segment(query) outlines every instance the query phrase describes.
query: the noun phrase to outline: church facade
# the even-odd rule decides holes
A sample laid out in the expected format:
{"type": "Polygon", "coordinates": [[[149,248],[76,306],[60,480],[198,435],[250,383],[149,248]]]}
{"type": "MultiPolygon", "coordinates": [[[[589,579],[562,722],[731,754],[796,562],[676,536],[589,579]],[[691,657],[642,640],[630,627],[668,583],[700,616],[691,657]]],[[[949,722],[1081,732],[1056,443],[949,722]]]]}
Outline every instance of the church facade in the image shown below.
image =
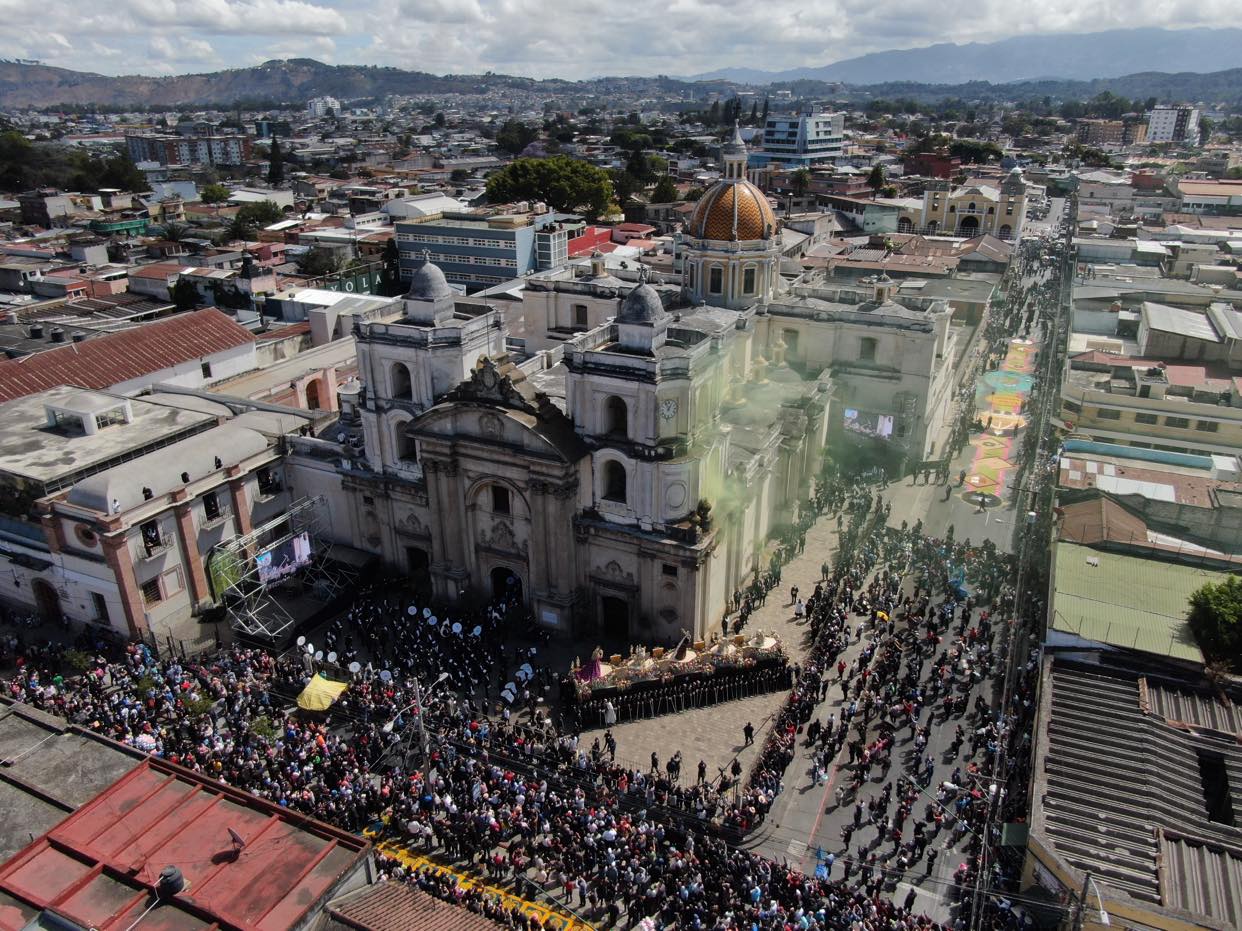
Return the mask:
{"type": "Polygon", "coordinates": [[[872,301],[849,307],[781,284],[777,220],[763,195],[745,179],[746,150],[737,135],[724,151],[725,177],[704,195],[681,239],[682,274],[651,279],[644,268],[613,275],[597,260],[528,277],[520,307],[499,308],[488,301],[454,294],[436,265],[426,261],[416,270],[396,321],[356,323],[360,385],[342,394],[342,420],[324,436],[296,444],[288,462],[293,486],[325,497],[339,541],[378,555],[386,564],[425,583],[443,601],[519,592],[539,623],[564,636],[659,643],[718,630],[732,591],[747,583],[773,530],[792,520],[809,494],[830,437],[841,429],[840,392],[860,409],[905,411],[903,448],[919,458],[947,405],[948,366],[953,356],[948,307],[914,311],[895,303],[881,282],[872,301]]]}

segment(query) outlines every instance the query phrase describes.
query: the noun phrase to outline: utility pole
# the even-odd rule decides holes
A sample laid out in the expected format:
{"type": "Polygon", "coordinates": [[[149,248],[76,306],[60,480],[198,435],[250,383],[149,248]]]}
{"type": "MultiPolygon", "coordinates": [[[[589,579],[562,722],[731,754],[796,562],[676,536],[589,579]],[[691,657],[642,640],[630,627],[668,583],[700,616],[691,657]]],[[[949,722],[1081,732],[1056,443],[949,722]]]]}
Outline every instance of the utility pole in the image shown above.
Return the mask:
{"type": "Polygon", "coordinates": [[[414,676],[414,689],[417,712],[417,726],[420,742],[420,747],[422,755],[424,792],[430,784],[430,760],[427,735],[425,727],[425,709],[422,701],[420,684],[418,678],[414,676]]]}
{"type": "Polygon", "coordinates": [[[1091,873],[1087,872],[1085,875],[1081,892],[1075,913],[1073,931],[1082,931],[1083,923],[1090,883],[1092,878],[1091,873]]]}

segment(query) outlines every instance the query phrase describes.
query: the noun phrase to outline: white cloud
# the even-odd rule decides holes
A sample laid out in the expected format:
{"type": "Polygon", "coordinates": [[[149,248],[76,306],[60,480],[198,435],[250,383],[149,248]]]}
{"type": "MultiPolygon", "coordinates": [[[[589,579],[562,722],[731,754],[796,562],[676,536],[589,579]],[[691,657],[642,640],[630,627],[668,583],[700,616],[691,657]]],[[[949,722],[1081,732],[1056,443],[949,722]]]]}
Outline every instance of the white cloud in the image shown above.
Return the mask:
{"type": "Polygon", "coordinates": [[[10,54],[82,70],[166,73],[210,66],[238,66],[273,57],[310,57],[440,72],[497,72],[576,78],[607,74],[687,74],[733,66],[776,70],[828,63],[873,51],[945,42],[990,41],[1020,34],[1090,31],[1141,26],[1228,26],[1236,21],[1237,0],[1043,0],[1039,4],[997,0],[753,0],[457,0],[53,0],[0,0],[0,20],[10,25],[10,54]]]}

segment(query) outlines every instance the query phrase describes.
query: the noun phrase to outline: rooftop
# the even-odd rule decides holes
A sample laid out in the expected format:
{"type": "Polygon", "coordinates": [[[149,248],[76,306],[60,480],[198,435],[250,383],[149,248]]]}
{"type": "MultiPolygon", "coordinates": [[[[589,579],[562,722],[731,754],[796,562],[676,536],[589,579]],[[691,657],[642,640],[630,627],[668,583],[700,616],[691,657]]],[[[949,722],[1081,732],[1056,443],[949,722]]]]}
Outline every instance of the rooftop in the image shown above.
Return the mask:
{"type": "Polygon", "coordinates": [[[21,703],[0,703],[0,820],[13,829],[0,832],[0,863],[9,859],[32,839],[48,831],[142,761],[145,755],[21,703]]]}
{"type": "Polygon", "coordinates": [[[1197,686],[1138,672],[1072,663],[1058,657],[1046,661],[1043,705],[1040,716],[1031,834],[1074,870],[1092,873],[1103,892],[1103,908],[1126,900],[1180,919],[1179,924],[1225,929],[1242,925],[1242,903],[1238,895],[1242,864],[1242,830],[1223,820],[1223,810],[1242,811],[1242,750],[1236,742],[1242,718],[1234,695],[1214,695],[1197,686]],[[1223,794],[1208,794],[1200,768],[1205,757],[1221,761],[1225,769],[1223,794]]]}
{"type": "Polygon", "coordinates": [[[90,388],[105,389],[188,362],[255,342],[252,333],[218,310],[210,308],[180,314],[133,329],[107,335],[82,343],[71,343],[18,359],[0,361],[0,401],[10,400],[62,385],[77,385],[90,388]]]}
{"type": "Polygon", "coordinates": [[[396,882],[382,882],[345,895],[329,904],[329,913],[341,925],[361,931],[460,931],[496,931],[501,927],[490,920],[463,907],[439,900],[406,883],[396,882]]]}
{"type": "Polygon", "coordinates": [[[228,929],[262,931],[295,928],[308,920],[343,883],[360,870],[369,853],[369,842],[149,756],[95,798],[0,867],[0,931],[18,931],[33,922],[56,920],[38,915],[49,910],[86,928],[108,931],[128,930],[152,903],[162,868],[173,864],[180,869],[186,882],[179,894],[167,895],[142,923],[149,929],[228,929]],[[235,850],[229,829],[244,839],[244,846],[235,850]]]}
{"type": "Polygon", "coordinates": [[[1051,630],[1114,647],[1162,656],[1186,662],[1203,663],[1203,655],[1190,631],[1187,619],[1189,596],[1205,583],[1222,581],[1228,573],[1207,568],[1101,550],[1061,540],[1055,545],[1051,630]]]}

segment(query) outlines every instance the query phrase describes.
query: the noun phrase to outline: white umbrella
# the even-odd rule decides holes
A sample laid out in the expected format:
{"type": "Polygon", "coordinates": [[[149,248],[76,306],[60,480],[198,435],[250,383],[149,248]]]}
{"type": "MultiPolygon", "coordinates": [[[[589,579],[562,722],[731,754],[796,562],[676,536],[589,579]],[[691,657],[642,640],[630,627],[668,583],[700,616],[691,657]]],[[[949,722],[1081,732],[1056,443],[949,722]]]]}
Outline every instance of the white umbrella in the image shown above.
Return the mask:
{"type": "Polygon", "coordinates": [[[407,607],[407,614],[412,615],[417,615],[419,611],[418,607],[412,604],[407,607]]]}
{"type": "Polygon", "coordinates": [[[334,651],[330,651],[327,655],[328,662],[333,664],[337,662],[338,654],[334,651]]]}
{"type": "Polygon", "coordinates": [[[379,678],[385,683],[389,682],[392,678],[392,674],[389,670],[385,669],[379,673],[379,678]]]}

